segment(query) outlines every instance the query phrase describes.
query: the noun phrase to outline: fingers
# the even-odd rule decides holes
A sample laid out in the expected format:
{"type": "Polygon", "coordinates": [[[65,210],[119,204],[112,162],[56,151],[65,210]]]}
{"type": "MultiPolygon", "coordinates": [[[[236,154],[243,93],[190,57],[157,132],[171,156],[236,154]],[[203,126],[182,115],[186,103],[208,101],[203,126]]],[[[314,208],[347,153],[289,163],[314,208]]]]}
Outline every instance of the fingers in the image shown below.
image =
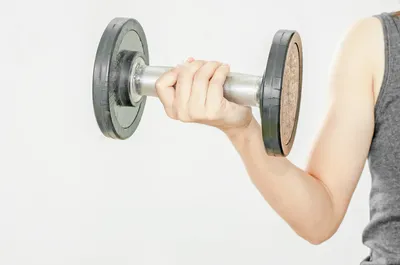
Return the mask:
{"type": "Polygon", "coordinates": [[[223,86],[230,71],[230,67],[214,61],[209,62],[197,61],[190,57],[184,64],[172,69],[161,76],[156,83],[156,89],[158,96],[164,107],[167,114],[170,118],[179,120],[185,122],[200,122],[216,118],[220,112],[222,106],[225,101],[224,98],[223,86]]]}
{"type": "Polygon", "coordinates": [[[189,114],[192,119],[196,120],[201,119],[202,113],[204,113],[207,94],[210,79],[212,78],[214,74],[217,69],[222,63],[212,61],[204,64],[196,73],[194,77],[191,93],[189,101],[189,114]]]}
{"type": "MultiPolygon", "coordinates": [[[[176,111],[174,107],[175,96],[176,98],[175,88],[177,81],[179,73],[182,68],[180,64],[179,66],[173,68],[161,75],[158,79],[155,84],[157,95],[164,107],[166,113],[169,117],[173,119],[177,119],[176,111]]],[[[193,57],[189,57],[184,63],[190,63],[194,61],[193,57]]]]}
{"type": "Polygon", "coordinates": [[[223,88],[223,86],[229,73],[230,73],[230,69],[229,65],[223,64],[218,67],[210,80],[206,98],[206,108],[209,113],[214,113],[218,111],[224,101],[223,88]]]}
{"type": "Polygon", "coordinates": [[[173,119],[177,119],[176,115],[175,110],[173,107],[173,105],[175,98],[175,89],[174,87],[177,81],[178,76],[178,72],[175,68],[168,71],[161,76],[157,81],[155,85],[157,94],[160,100],[164,107],[166,113],[169,117],[173,119]]]}
{"type": "Polygon", "coordinates": [[[178,119],[184,122],[189,122],[190,118],[188,114],[188,105],[191,94],[194,76],[196,73],[205,63],[204,61],[195,61],[191,62],[186,62],[181,68],[178,77],[175,90],[175,95],[174,108],[178,119]]]}

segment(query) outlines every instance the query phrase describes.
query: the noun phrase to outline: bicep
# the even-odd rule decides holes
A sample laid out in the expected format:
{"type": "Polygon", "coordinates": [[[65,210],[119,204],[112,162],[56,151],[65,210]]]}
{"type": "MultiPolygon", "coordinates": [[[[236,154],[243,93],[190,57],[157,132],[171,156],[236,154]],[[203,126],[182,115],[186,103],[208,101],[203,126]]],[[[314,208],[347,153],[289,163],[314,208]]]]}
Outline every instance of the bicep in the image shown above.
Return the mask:
{"type": "Polygon", "coordinates": [[[372,49],[376,49],[376,40],[371,41],[372,37],[376,38],[379,34],[380,26],[379,21],[373,18],[368,18],[355,25],[349,32],[341,44],[335,59],[330,76],[330,98],[328,112],[313,148],[307,168],[309,174],[321,180],[330,194],[338,226],[343,219],[366,162],[374,129],[373,71],[375,60],[371,55],[372,49]]]}

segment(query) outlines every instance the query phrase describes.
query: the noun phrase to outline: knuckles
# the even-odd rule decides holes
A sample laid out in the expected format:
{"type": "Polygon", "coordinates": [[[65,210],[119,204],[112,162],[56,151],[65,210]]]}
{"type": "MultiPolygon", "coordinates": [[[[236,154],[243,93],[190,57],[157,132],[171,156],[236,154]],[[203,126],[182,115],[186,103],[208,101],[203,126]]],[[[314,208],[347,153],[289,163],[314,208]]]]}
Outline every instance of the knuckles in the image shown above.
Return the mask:
{"type": "Polygon", "coordinates": [[[168,117],[174,120],[177,120],[178,119],[174,112],[170,110],[166,109],[165,110],[165,111],[168,117]]]}
{"type": "Polygon", "coordinates": [[[192,121],[193,120],[195,122],[202,121],[206,119],[206,115],[205,114],[206,112],[204,107],[189,107],[188,111],[188,115],[192,121]]]}
{"type": "Polygon", "coordinates": [[[194,80],[198,81],[202,81],[206,79],[208,77],[207,73],[203,70],[200,69],[200,70],[195,73],[194,76],[194,80]]]}
{"type": "Polygon", "coordinates": [[[211,121],[215,121],[219,119],[219,114],[218,116],[219,112],[217,111],[208,111],[206,114],[206,116],[207,120],[211,121]]]}
{"type": "Polygon", "coordinates": [[[214,121],[219,120],[220,116],[220,112],[219,108],[215,108],[215,107],[208,109],[204,106],[186,106],[188,107],[180,108],[176,108],[175,111],[176,115],[176,119],[181,121],[182,122],[186,123],[195,122],[200,122],[205,123],[214,121]]]}
{"type": "MultiPolygon", "coordinates": [[[[210,74],[221,65],[221,63],[217,61],[211,61],[207,62],[203,61],[194,61],[187,65],[181,67],[179,71],[166,73],[165,75],[156,81],[155,86],[158,93],[162,93],[163,89],[167,86],[164,80],[169,80],[175,78],[178,86],[180,82],[179,79],[189,79],[189,78],[196,81],[192,84],[204,81],[208,83],[208,88],[220,86],[224,83],[224,77],[215,75],[210,77],[210,74]]],[[[171,102],[168,108],[165,109],[167,116],[174,120],[178,120],[185,123],[199,122],[202,123],[211,123],[221,118],[221,110],[224,106],[208,106],[202,102],[190,101],[185,104],[177,101],[171,102]]],[[[183,86],[175,89],[185,89],[183,86]]]]}
{"type": "Polygon", "coordinates": [[[181,121],[182,122],[186,123],[193,122],[193,121],[189,116],[187,113],[183,112],[178,112],[177,115],[177,119],[181,121]]]}

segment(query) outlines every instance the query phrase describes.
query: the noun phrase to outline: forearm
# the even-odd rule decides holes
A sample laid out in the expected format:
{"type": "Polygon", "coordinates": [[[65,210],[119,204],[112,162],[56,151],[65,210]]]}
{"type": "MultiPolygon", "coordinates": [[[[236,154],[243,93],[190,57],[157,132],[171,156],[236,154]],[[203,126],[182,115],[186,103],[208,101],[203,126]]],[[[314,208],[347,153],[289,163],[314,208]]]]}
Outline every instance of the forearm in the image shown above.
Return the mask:
{"type": "Polygon", "coordinates": [[[332,202],[328,191],[323,183],[318,179],[297,167],[286,158],[269,156],[265,153],[260,125],[253,119],[249,126],[239,133],[235,134],[231,133],[227,134],[229,138],[242,158],[248,173],[252,181],[265,199],[269,204],[292,228],[299,235],[313,244],[317,244],[325,240],[330,237],[336,228],[334,227],[335,219],[332,202]]]}

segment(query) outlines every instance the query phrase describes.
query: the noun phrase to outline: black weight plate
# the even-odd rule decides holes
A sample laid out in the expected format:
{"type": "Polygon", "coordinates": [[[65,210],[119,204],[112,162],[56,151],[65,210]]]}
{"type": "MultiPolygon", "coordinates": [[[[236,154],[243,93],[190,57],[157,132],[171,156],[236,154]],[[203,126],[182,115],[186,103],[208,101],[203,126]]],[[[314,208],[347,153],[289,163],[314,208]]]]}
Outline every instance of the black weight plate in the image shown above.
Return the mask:
{"type": "Polygon", "coordinates": [[[108,25],[103,33],[99,43],[94,64],[92,90],[94,111],[99,128],[105,136],[116,139],[127,139],[134,133],[140,122],[146,102],[146,97],[144,97],[137,103],[129,106],[120,104],[120,94],[118,90],[121,82],[120,78],[121,62],[127,53],[136,52],[141,53],[147,66],[149,63],[149,59],[147,42],[145,34],[143,29],[139,22],[130,18],[114,18],[108,25]]]}
{"type": "Polygon", "coordinates": [[[290,153],[296,134],[298,120],[300,108],[302,85],[303,65],[302,44],[300,36],[296,31],[286,30],[279,30],[275,35],[272,43],[265,73],[264,72],[260,90],[260,110],[262,122],[262,130],[264,145],[266,150],[269,155],[278,156],[286,156],[290,153]]]}

